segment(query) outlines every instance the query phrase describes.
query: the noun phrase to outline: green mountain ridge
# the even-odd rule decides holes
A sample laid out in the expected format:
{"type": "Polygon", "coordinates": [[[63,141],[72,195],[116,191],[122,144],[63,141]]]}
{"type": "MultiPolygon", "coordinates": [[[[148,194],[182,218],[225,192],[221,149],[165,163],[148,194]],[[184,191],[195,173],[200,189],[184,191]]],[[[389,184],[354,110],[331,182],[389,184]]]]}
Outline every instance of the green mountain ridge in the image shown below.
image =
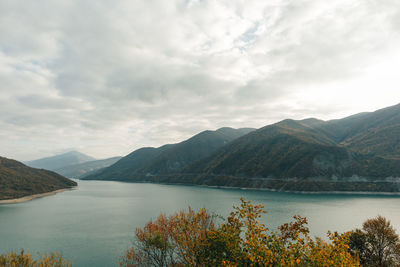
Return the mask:
{"type": "MultiPolygon", "coordinates": [[[[400,168],[400,104],[372,112],[362,113],[336,120],[324,121],[313,118],[301,120],[295,120],[287,119],[271,125],[266,126],[238,137],[207,154],[201,153],[202,157],[186,162],[184,167],[166,169],[167,164],[180,157],[178,153],[170,153],[176,149],[180,150],[178,145],[174,145],[163,152],[155,153],[150,160],[143,158],[135,170],[126,175],[112,177],[117,180],[137,181],[225,186],[297,191],[350,191],[399,192],[400,168]]],[[[191,146],[192,151],[185,151],[185,157],[196,152],[196,146],[191,146]]],[[[106,176],[94,175],[89,179],[110,179],[106,176]]],[[[135,160],[135,156],[132,152],[130,160],[135,160]]]]}
{"type": "Polygon", "coordinates": [[[77,186],[77,183],[62,176],[54,172],[41,169],[37,169],[29,167],[20,162],[2,157],[0,157],[0,200],[19,198],[30,195],[45,193],[61,189],[77,186]]]}
{"type": "Polygon", "coordinates": [[[341,146],[326,144],[315,138],[314,133],[292,131],[290,134],[285,127],[282,131],[279,125],[271,128],[263,128],[236,140],[208,157],[194,163],[185,169],[183,173],[194,173],[227,174],[236,176],[255,177],[287,178],[330,177],[334,176],[341,178],[356,175],[373,179],[384,178],[392,176],[400,176],[400,163],[394,160],[358,153],[341,146]]]}
{"type": "Polygon", "coordinates": [[[400,131],[400,104],[397,105],[381,109],[374,112],[365,112],[337,120],[332,120],[315,125],[315,129],[328,136],[337,144],[357,152],[370,154],[387,158],[400,159],[400,137],[398,134],[400,131]]]}
{"type": "Polygon", "coordinates": [[[181,172],[185,166],[210,154],[231,141],[254,130],[251,128],[236,129],[225,127],[214,131],[204,131],[182,142],[175,144],[170,144],[162,146],[158,148],[143,148],[136,150],[109,167],[95,174],[84,177],[82,179],[117,180],[131,180],[138,176],[147,175],[161,175],[181,172]]]}

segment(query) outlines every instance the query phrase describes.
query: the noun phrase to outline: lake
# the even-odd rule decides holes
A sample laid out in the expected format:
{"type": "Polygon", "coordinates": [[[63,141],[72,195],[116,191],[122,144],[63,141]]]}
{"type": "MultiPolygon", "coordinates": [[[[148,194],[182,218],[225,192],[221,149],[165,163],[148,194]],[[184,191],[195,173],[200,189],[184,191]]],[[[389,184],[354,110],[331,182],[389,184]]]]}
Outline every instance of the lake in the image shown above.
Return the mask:
{"type": "Polygon", "coordinates": [[[223,189],[192,186],[168,185],[98,181],[79,181],[78,189],[69,191],[23,203],[0,205],[0,254],[21,248],[31,253],[41,252],[60,251],[65,258],[74,261],[73,266],[119,266],[119,258],[130,246],[135,228],[143,226],[149,219],[157,217],[160,212],[170,214],[189,205],[194,208],[205,207],[226,217],[232,209],[233,204],[238,205],[242,196],[256,203],[262,203],[268,211],[263,220],[271,229],[290,220],[296,214],[307,217],[312,235],[325,236],[328,230],[343,232],[361,226],[363,221],[379,214],[391,220],[398,232],[400,228],[400,196],[305,194],[301,194],[235,189],[223,189]]]}

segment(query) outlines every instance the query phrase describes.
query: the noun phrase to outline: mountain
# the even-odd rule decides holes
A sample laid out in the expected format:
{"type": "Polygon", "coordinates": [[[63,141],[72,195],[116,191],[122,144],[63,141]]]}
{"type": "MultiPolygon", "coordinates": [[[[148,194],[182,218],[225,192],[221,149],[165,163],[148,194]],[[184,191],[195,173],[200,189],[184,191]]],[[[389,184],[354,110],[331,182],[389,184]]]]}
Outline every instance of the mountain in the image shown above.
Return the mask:
{"type": "Polygon", "coordinates": [[[100,160],[89,161],[82,163],[71,165],[56,169],[54,171],[63,176],[71,178],[80,178],[87,175],[96,173],[96,172],[113,164],[118,161],[122,157],[111,157],[113,158],[109,158],[100,160]]]}
{"type": "Polygon", "coordinates": [[[215,153],[193,164],[183,171],[189,173],[202,173],[225,174],[252,177],[266,177],[279,178],[296,177],[300,178],[315,177],[329,177],[334,175],[340,177],[349,177],[353,174],[373,178],[386,177],[392,175],[400,175],[399,169],[396,165],[397,161],[359,153],[338,145],[333,144],[322,135],[315,135],[315,130],[301,131],[294,127],[290,129],[279,124],[262,128],[239,139],[219,150],[215,153]],[[375,162],[393,164],[390,169],[383,169],[378,172],[373,171],[380,166],[375,162]]]}
{"type": "Polygon", "coordinates": [[[187,182],[199,184],[251,187],[263,187],[275,189],[300,190],[338,190],[342,191],[346,189],[365,191],[397,191],[399,186],[386,183],[394,177],[400,177],[400,109],[400,105],[387,108],[369,113],[362,113],[339,120],[325,121],[310,119],[298,121],[292,120],[285,120],[278,123],[261,128],[242,137],[225,146],[209,156],[186,167],[180,177],[175,177],[176,182],[187,182]]]}
{"type": "Polygon", "coordinates": [[[66,178],[54,172],[41,169],[37,169],[26,166],[20,162],[2,157],[0,157],[0,200],[2,200],[18,198],[30,195],[44,193],[66,188],[72,187],[77,185],[77,183],[66,178]]]}
{"type": "Polygon", "coordinates": [[[233,140],[254,130],[249,128],[236,129],[226,127],[213,131],[204,131],[180,143],[165,145],[158,148],[147,147],[136,150],[109,167],[95,174],[84,177],[83,179],[116,180],[134,180],[144,175],[148,176],[155,175],[167,175],[180,172],[189,164],[210,154],[233,140]]]}
{"type": "Polygon", "coordinates": [[[25,162],[24,163],[29,166],[34,168],[38,168],[50,170],[54,171],[61,168],[71,165],[73,165],[95,160],[95,159],[82,153],[75,151],[71,151],[66,153],[53,156],[39,159],[31,161],[25,162]]]}
{"type": "Polygon", "coordinates": [[[172,145],[167,145],[157,148],[149,147],[141,148],[132,152],[128,155],[122,158],[114,164],[93,174],[82,177],[81,179],[88,180],[126,180],[131,179],[140,168],[148,161],[150,161],[160,154],[165,150],[172,145]]]}
{"type": "Polygon", "coordinates": [[[315,126],[316,129],[326,134],[339,145],[360,153],[374,155],[390,159],[400,159],[400,104],[397,105],[381,109],[374,112],[366,112],[358,114],[342,119],[322,122],[315,126]]]}
{"type": "Polygon", "coordinates": [[[341,119],[325,121],[314,118],[299,120],[287,119],[254,131],[243,132],[223,142],[220,134],[225,128],[212,132],[203,132],[181,143],[157,148],[144,148],[136,151],[99,173],[87,178],[94,179],[109,179],[166,183],[181,183],[205,185],[271,189],[275,190],[308,191],[357,191],[380,192],[400,192],[400,104],[371,112],[360,113],[341,119]],[[217,140],[213,146],[213,140],[217,140]]]}

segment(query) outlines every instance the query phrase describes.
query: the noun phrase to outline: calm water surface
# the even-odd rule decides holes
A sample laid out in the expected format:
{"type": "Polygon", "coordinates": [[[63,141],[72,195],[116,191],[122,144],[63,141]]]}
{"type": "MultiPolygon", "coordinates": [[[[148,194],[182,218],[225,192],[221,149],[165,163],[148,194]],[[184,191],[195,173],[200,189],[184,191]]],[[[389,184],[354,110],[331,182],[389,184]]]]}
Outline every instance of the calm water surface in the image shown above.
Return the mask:
{"type": "Polygon", "coordinates": [[[245,190],[221,189],[201,187],[93,181],[78,181],[79,185],[78,189],[24,203],[8,205],[0,205],[0,253],[22,248],[32,253],[41,252],[60,251],[65,258],[73,260],[75,266],[118,266],[119,258],[130,245],[133,238],[133,232],[136,227],[142,227],[150,218],[156,218],[159,213],[172,213],[189,205],[195,208],[205,207],[225,216],[229,214],[233,204],[239,204],[241,195],[254,202],[264,204],[268,211],[263,221],[272,228],[289,221],[293,215],[297,214],[308,217],[312,235],[324,236],[328,230],[346,231],[360,226],[364,220],[380,214],[390,219],[399,233],[400,227],[400,196],[347,195],[298,194],[245,190]]]}

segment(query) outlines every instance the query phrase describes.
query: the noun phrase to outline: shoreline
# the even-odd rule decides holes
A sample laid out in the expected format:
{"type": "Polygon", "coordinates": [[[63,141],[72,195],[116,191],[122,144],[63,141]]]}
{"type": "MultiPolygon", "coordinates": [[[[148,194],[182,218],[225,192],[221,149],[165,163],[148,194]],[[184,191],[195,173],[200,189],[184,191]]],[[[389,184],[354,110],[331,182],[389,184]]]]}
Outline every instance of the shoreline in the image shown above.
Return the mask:
{"type": "Polygon", "coordinates": [[[188,186],[201,187],[219,189],[241,190],[246,191],[246,190],[255,191],[262,191],[282,193],[298,194],[309,195],[321,194],[322,195],[362,195],[385,196],[396,196],[400,197],[400,192],[388,192],[366,191],[305,191],[285,190],[265,188],[238,187],[226,186],[219,186],[202,184],[182,183],[155,182],[149,181],[134,181],[112,180],[82,180],[85,181],[106,181],[111,182],[134,183],[142,183],[164,185],[169,185],[188,186]]]}
{"type": "Polygon", "coordinates": [[[198,185],[201,186],[212,188],[229,189],[245,190],[260,191],[276,192],[280,193],[301,194],[307,194],[311,195],[315,194],[330,195],[341,195],[339,194],[348,195],[366,195],[387,196],[400,196],[400,192],[385,192],[363,191],[301,191],[281,190],[277,189],[259,188],[234,187],[224,186],[216,186],[202,185],[198,185]]]}
{"type": "Polygon", "coordinates": [[[11,199],[0,200],[0,205],[5,204],[13,204],[31,201],[32,200],[44,197],[53,195],[69,190],[74,190],[78,187],[77,186],[73,186],[75,187],[66,188],[48,192],[44,193],[37,194],[25,196],[24,197],[11,199]]]}

